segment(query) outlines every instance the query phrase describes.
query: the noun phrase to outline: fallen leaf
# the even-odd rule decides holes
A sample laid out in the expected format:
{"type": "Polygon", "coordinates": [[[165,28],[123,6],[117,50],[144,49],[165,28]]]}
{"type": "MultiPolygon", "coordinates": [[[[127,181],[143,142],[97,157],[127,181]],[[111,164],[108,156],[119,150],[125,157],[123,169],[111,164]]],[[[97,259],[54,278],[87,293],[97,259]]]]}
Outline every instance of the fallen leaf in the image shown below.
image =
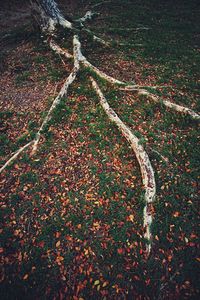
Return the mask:
{"type": "Polygon", "coordinates": [[[60,242],[59,240],[56,244],[56,247],[59,247],[60,246],[60,242]]]}
{"type": "Polygon", "coordinates": [[[98,285],[100,282],[101,281],[97,280],[94,282],[94,286],[98,285]]]}

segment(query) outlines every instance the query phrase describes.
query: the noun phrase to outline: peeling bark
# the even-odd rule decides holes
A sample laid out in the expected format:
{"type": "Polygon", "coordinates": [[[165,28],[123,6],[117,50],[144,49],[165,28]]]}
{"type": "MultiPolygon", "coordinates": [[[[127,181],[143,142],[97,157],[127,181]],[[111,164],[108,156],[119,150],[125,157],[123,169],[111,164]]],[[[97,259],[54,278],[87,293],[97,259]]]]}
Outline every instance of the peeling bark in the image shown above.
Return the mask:
{"type": "Polygon", "coordinates": [[[142,176],[142,179],[145,190],[145,206],[143,211],[144,223],[143,223],[145,231],[145,237],[148,241],[147,248],[148,254],[151,249],[151,243],[152,237],[150,228],[152,223],[152,210],[150,209],[155,198],[156,190],[156,186],[154,172],[150,161],[148,155],[141,144],[139,140],[131,131],[128,126],[125,125],[115,112],[109,105],[107,101],[99,87],[96,81],[91,77],[92,86],[96,92],[99,97],[101,106],[104,110],[108,116],[110,120],[114,122],[127,140],[130,144],[135,154],[139,164],[142,176]]]}
{"type": "MultiPolygon", "coordinates": [[[[78,71],[80,67],[79,64],[79,52],[78,52],[80,47],[79,45],[79,41],[77,37],[78,36],[74,36],[73,42],[74,48],[74,66],[72,71],[66,80],[57,96],[54,100],[51,107],[50,108],[47,115],[44,120],[41,126],[36,135],[33,146],[33,152],[34,154],[37,149],[37,147],[41,134],[41,133],[49,121],[50,121],[51,117],[53,111],[60,102],[63,97],[66,96],[68,89],[68,87],[72,84],[76,77],[78,71]]],[[[54,47],[54,51],[56,50],[54,47]]]]}
{"type": "MultiPolygon", "coordinates": [[[[79,64],[79,56],[78,49],[80,49],[79,41],[77,37],[78,36],[74,36],[73,42],[74,48],[74,66],[72,71],[64,83],[60,91],[57,96],[54,100],[49,110],[47,115],[43,121],[42,124],[39,129],[35,136],[34,140],[31,141],[22,147],[13,154],[9,160],[7,160],[5,164],[1,167],[0,172],[0,173],[8,166],[25,150],[30,146],[33,145],[32,152],[33,155],[36,152],[37,148],[41,135],[41,134],[45,127],[51,119],[52,113],[63,97],[67,95],[68,87],[72,84],[76,77],[78,71],[80,67],[79,64]]],[[[56,48],[54,48],[54,51],[56,51],[56,48]]]]}
{"type": "Polygon", "coordinates": [[[4,165],[0,168],[0,173],[2,173],[4,169],[8,166],[14,161],[15,161],[20,154],[35,142],[33,141],[35,140],[31,141],[19,149],[12,155],[10,159],[8,159],[4,165]]]}
{"type": "MultiPolygon", "coordinates": [[[[54,0],[30,0],[35,20],[43,32],[48,36],[47,40],[51,49],[56,53],[64,56],[69,59],[73,59],[74,63],[73,70],[67,78],[57,96],[54,100],[34,139],[16,151],[6,162],[1,168],[0,173],[17,158],[20,154],[31,146],[33,146],[32,153],[36,151],[42,132],[52,117],[52,113],[63,97],[66,96],[69,86],[72,84],[76,77],[80,68],[80,64],[89,69],[101,78],[123,90],[128,91],[137,91],[139,95],[145,95],[155,102],[159,103],[159,97],[146,90],[147,86],[141,86],[135,84],[131,85],[106,74],[90,63],[81,51],[81,45],[77,31],[69,20],[65,19],[54,0]],[[69,53],[67,49],[62,48],[52,39],[57,25],[59,25],[75,33],[73,40],[73,55],[69,53]]],[[[156,183],[153,169],[147,153],[136,136],[132,132],[123,122],[115,112],[109,105],[97,83],[91,76],[90,78],[93,88],[99,97],[101,106],[105,111],[110,120],[114,122],[123,135],[130,144],[135,154],[139,164],[145,191],[145,204],[143,212],[143,224],[147,241],[147,253],[150,253],[152,240],[151,226],[153,218],[153,204],[156,194],[156,183]]],[[[167,107],[173,109],[178,112],[190,115],[194,120],[199,120],[200,116],[191,109],[172,103],[167,100],[163,100],[163,104],[167,107]]],[[[94,13],[88,11],[83,17],[78,20],[83,27],[85,22],[93,17],[94,13]]],[[[93,36],[93,39],[106,45],[106,42],[99,38],[88,29],[84,27],[84,30],[93,36]]],[[[109,0],[92,6],[95,7],[110,2],[109,0]]],[[[143,27],[141,28],[137,28],[137,30],[148,30],[149,28],[143,27]]],[[[157,86],[149,86],[152,88],[157,88],[157,86]]]]}
{"type": "Polygon", "coordinates": [[[97,15],[97,13],[93,13],[92,11],[87,11],[85,15],[82,17],[76,20],[76,21],[81,22],[79,23],[83,26],[84,23],[89,20],[92,20],[93,17],[97,15]]]}
{"type": "MultiPolygon", "coordinates": [[[[171,102],[167,100],[162,100],[162,102],[165,106],[178,112],[181,113],[189,115],[192,119],[199,120],[200,120],[200,115],[195,112],[192,110],[188,108],[171,102]]],[[[144,95],[148,97],[150,99],[157,103],[159,103],[160,102],[159,97],[143,89],[139,89],[139,95],[144,95]]]]}
{"type": "Polygon", "coordinates": [[[60,25],[65,28],[71,29],[73,27],[71,22],[65,19],[58,7],[56,2],[53,0],[30,0],[31,7],[32,13],[33,18],[41,29],[43,31],[47,33],[52,34],[55,30],[56,25],[60,25]]]}

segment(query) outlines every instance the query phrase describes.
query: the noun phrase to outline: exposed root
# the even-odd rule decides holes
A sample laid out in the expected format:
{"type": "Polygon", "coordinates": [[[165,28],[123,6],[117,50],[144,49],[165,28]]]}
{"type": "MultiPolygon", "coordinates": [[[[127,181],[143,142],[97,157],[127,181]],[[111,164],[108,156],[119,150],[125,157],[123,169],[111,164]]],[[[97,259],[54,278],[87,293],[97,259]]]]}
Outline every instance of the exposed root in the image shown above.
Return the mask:
{"type": "Polygon", "coordinates": [[[96,4],[95,4],[91,7],[94,8],[98,7],[102,5],[104,5],[108,3],[111,3],[113,1],[104,1],[100,2],[96,4]]]}
{"type": "Polygon", "coordinates": [[[6,161],[6,162],[0,169],[0,173],[15,160],[22,152],[34,143],[34,140],[31,141],[19,149],[12,155],[10,159],[6,161]]]}
{"type": "MultiPolygon", "coordinates": [[[[43,1],[34,1],[33,8],[37,11],[40,16],[40,27],[47,35],[50,48],[58,54],[74,60],[73,70],[65,81],[60,91],[54,100],[34,139],[16,151],[8,161],[0,168],[0,173],[19,156],[24,150],[33,145],[32,154],[36,151],[42,133],[45,127],[51,119],[53,111],[67,93],[69,87],[75,79],[80,68],[80,63],[85,67],[89,69],[101,78],[123,90],[128,91],[137,91],[139,95],[145,95],[155,102],[159,104],[159,97],[146,90],[146,88],[159,88],[162,86],[141,86],[124,82],[106,74],[90,63],[81,51],[81,45],[78,36],[75,35],[73,39],[73,55],[66,50],[57,45],[52,39],[57,24],[65,28],[72,29],[73,32],[77,32],[70,21],[66,20],[58,8],[54,0],[50,1],[53,5],[49,6],[48,0],[43,1]]],[[[145,202],[143,213],[143,224],[145,232],[144,236],[147,240],[147,253],[149,254],[151,250],[152,239],[151,226],[153,218],[153,203],[155,199],[156,191],[156,186],[154,173],[148,154],[140,143],[139,139],[133,134],[129,127],[125,125],[108,103],[97,83],[92,77],[90,77],[93,89],[95,90],[100,99],[100,103],[111,121],[113,121],[129,143],[137,158],[142,176],[142,181],[144,186],[145,194],[144,196],[145,202]]],[[[84,27],[83,23],[90,19],[95,15],[89,10],[83,17],[77,20],[83,28],[82,29],[93,37],[93,39],[108,47],[109,43],[98,37],[90,30],[84,27]]],[[[199,115],[190,109],[170,102],[164,99],[163,104],[166,106],[179,112],[188,114],[194,119],[200,120],[200,115],[199,115]]],[[[131,30],[150,30],[146,27],[142,26],[131,30]]],[[[106,1],[92,6],[95,7],[112,1],[106,1]]]]}
{"type": "MultiPolygon", "coordinates": [[[[30,146],[33,145],[32,152],[33,155],[37,149],[41,134],[48,122],[50,121],[51,117],[53,111],[60,102],[62,98],[63,97],[67,94],[68,88],[72,83],[75,79],[80,67],[79,64],[79,54],[80,44],[77,36],[74,36],[73,42],[74,48],[74,66],[72,71],[64,83],[59,93],[55,99],[54,100],[49,110],[47,115],[43,121],[41,126],[36,134],[35,138],[24,146],[17,150],[7,162],[1,167],[0,172],[0,173],[18,157],[20,153],[30,146]]],[[[57,49],[54,44],[54,51],[57,51],[57,49]]]]}
{"type": "Polygon", "coordinates": [[[122,31],[138,31],[145,30],[149,30],[152,28],[144,26],[139,26],[141,27],[127,28],[109,28],[109,30],[117,30],[115,29],[122,31]]]}
{"type": "MultiPolygon", "coordinates": [[[[72,83],[75,79],[78,71],[80,67],[79,64],[79,54],[80,44],[77,36],[74,36],[73,42],[74,48],[74,66],[72,71],[66,80],[57,96],[54,100],[49,110],[47,115],[43,121],[43,122],[36,135],[33,146],[32,155],[37,150],[37,146],[39,142],[41,134],[47,124],[50,120],[51,119],[51,115],[56,106],[59,104],[62,98],[63,97],[67,94],[68,88],[72,83]]],[[[56,51],[56,49],[54,46],[54,50],[56,51]]]]}
{"type": "Polygon", "coordinates": [[[65,56],[67,58],[73,58],[73,55],[68,52],[67,50],[60,47],[51,39],[50,38],[49,44],[50,48],[58,54],[65,56]]]}
{"type": "MultiPolygon", "coordinates": [[[[195,112],[192,110],[186,107],[176,104],[173,103],[167,100],[163,100],[162,103],[167,107],[173,109],[178,112],[186,114],[190,116],[194,119],[196,120],[200,120],[200,115],[195,112]]],[[[159,103],[160,102],[159,97],[143,89],[139,89],[139,95],[144,95],[148,97],[150,99],[157,103],[159,103]]]]}
{"type": "MultiPolygon", "coordinates": [[[[94,72],[101,78],[112,84],[121,86],[119,88],[120,90],[129,91],[135,91],[139,93],[139,95],[144,95],[148,97],[155,102],[158,103],[160,102],[159,97],[145,90],[145,88],[151,88],[155,89],[165,87],[167,86],[148,86],[134,85],[130,85],[127,83],[114,78],[113,77],[108,75],[90,63],[82,53],[80,49],[79,50],[79,59],[80,61],[84,66],[89,68],[94,72]]],[[[200,119],[200,115],[195,112],[192,110],[186,107],[175,104],[167,100],[163,100],[163,104],[167,107],[173,109],[178,112],[183,113],[190,115],[193,119],[198,120],[200,119]]],[[[54,50],[63,55],[67,58],[71,58],[73,56],[65,50],[61,48],[53,42],[54,48],[54,50]]]]}
{"type": "Polygon", "coordinates": [[[90,35],[93,39],[95,41],[103,45],[104,46],[109,47],[110,45],[110,43],[99,37],[94,34],[91,30],[87,28],[83,28],[83,32],[84,31],[90,35]]]}
{"type": "Polygon", "coordinates": [[[169,161],[169,159],[161,154],[161,153],[156,150],[152,148],[150,148],[151,152],[153,152],[157,154],[157,155],[161,157],[162,160],[166,163],[170,162],[169,161]]]}
{"type": "Polygon", "coordinates": [[[86,12],[84,16],[76,20],[77,22],[81,22],[79,23],[83,26],[84,23],[89,20],[92,20],[93,17],[99,14],[94,12],[93,12],[89,10],[89,11],[86,12]]]}
{"type": "Polygon", "coordinates": [[[34,1],[30,0],[32,9],[34,13],[33,14],[35,20],[39,26],[40,28],[41,26],[42,31],[51,35],[52,35],[56,28],[56,25],[60,25],[65,28],[71,29],[73,28],[72,23],[64,18],[58,7],[56,2],[53,0],[50,3],[48,0],[40,1],[34,1]],[[40,16],[38,17],[35,16],[40,16]]]}
{"type": "Polygon", "coordinates": [[[142,89],[149,88],[156,89],[170,87],[168,86],[156,86],[158,85],[154,86],[150,86],[144,85],[145,86],[139,85],[128,85],[128,84],[124,87],[119,87],[120,90],[127,91],[137,91],[142,89]]]}
{"type": "Polygon", "coordinates": [[[81,61],[85,66],[89,68],[94,72],[100,77],[108,82],[112,84],[122,85],[126,85],[128,84],[124,82],[114,78],[113,77],[108,75],[102,71],[100,70],[89,62],[84,56],[82,56],[82,60],[81,61]]]}
{"type": "Polygon", "coordinates": [[[124,124],[115,112],[109,105],[107,101],[99,87],[94,79],[90,77],[93,87],[100,99],[100,103],[103,108],[111,121],[115,123],[124,136],[130,144],[137,158],[140,168],[142,176],[142,180],[144,185],[145,191],[145,205],[143,213],[145,233],[145,237],[148,241],[147,248],[147,252],[149,253],[151,249],[151,241],[152,237],[150,228],[152,223],[152,204],[155,198],[156,190],[156,185],[155,181],[154,172],[151,163],[147,154],[143,147],[140,143],[139,139],[132,133],[128,126],[124,124]]]}
{"type": "MultiPolygon", "coordinates": [[[[90,63],[82,53],[80,47],[79,49],[79,60],[84,66],[89,68],[94,72],[100,77],[108,82],[112,84],[123,85],[127,85],[127,83],[121,81],[116,79],[111,76],[108,75],[90,63]]],[[[73,56],[66,50],[57,45],[54,41],[51,41],[50,47],[56,52],[66,57],[67,58],[72,58],[73,56]]],[[[138,85],[137,88],[138,90],[138,85]]],[[[80,45],[80,42],[79,43],[80,45]]]]}

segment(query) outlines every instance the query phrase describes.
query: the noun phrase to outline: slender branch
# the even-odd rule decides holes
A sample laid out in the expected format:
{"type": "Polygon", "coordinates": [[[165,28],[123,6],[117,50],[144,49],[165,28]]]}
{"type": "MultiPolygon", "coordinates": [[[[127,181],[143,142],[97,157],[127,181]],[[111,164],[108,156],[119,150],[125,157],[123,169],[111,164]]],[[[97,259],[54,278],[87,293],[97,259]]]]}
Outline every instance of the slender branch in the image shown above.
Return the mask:
{"type": "Polygon", "coordinates": [[[128,126],[124,124],[115,112],[109,105],[107,101],[99,87],[96,81],[91,77],[90,78],[91,82],[94,89],[99,97],[101,106],[102,106],[108,116],[110,120],[114,122],[130,144],[137,158],[140,168],[142,176],[142,180],[145,188],[145,206],[143,211],[143,215],[144,219],[143,223],[145,230],[145,237],[148,241],[147,248],[148,254],[151,249],[151,244],[152,236],[150,227],[152,223],[152,212],[151,207],[153,202],[155,198],[156,190],[156,186],[154,172],[150,161],[148,155],[141,144],[139,140],[131,131],[128,126]]]}

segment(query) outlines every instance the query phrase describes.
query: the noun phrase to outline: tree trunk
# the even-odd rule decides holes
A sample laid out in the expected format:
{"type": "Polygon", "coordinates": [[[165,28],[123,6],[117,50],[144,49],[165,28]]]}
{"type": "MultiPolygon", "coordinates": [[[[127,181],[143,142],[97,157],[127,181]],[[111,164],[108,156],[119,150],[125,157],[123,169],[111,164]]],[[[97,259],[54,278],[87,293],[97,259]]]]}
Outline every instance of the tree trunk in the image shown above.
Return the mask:
{"type": "Polygon", "coordinates": [[[47,32],[51,34],[55,29],[56,25],[59,24],[63,26],[64,27],[71,28],[72,26],[70,21],[66,20],[60,11],[56,2],[57,1],[51,0],[30,0],[31,10],[34,21],[41,30],[47,32]]]}

